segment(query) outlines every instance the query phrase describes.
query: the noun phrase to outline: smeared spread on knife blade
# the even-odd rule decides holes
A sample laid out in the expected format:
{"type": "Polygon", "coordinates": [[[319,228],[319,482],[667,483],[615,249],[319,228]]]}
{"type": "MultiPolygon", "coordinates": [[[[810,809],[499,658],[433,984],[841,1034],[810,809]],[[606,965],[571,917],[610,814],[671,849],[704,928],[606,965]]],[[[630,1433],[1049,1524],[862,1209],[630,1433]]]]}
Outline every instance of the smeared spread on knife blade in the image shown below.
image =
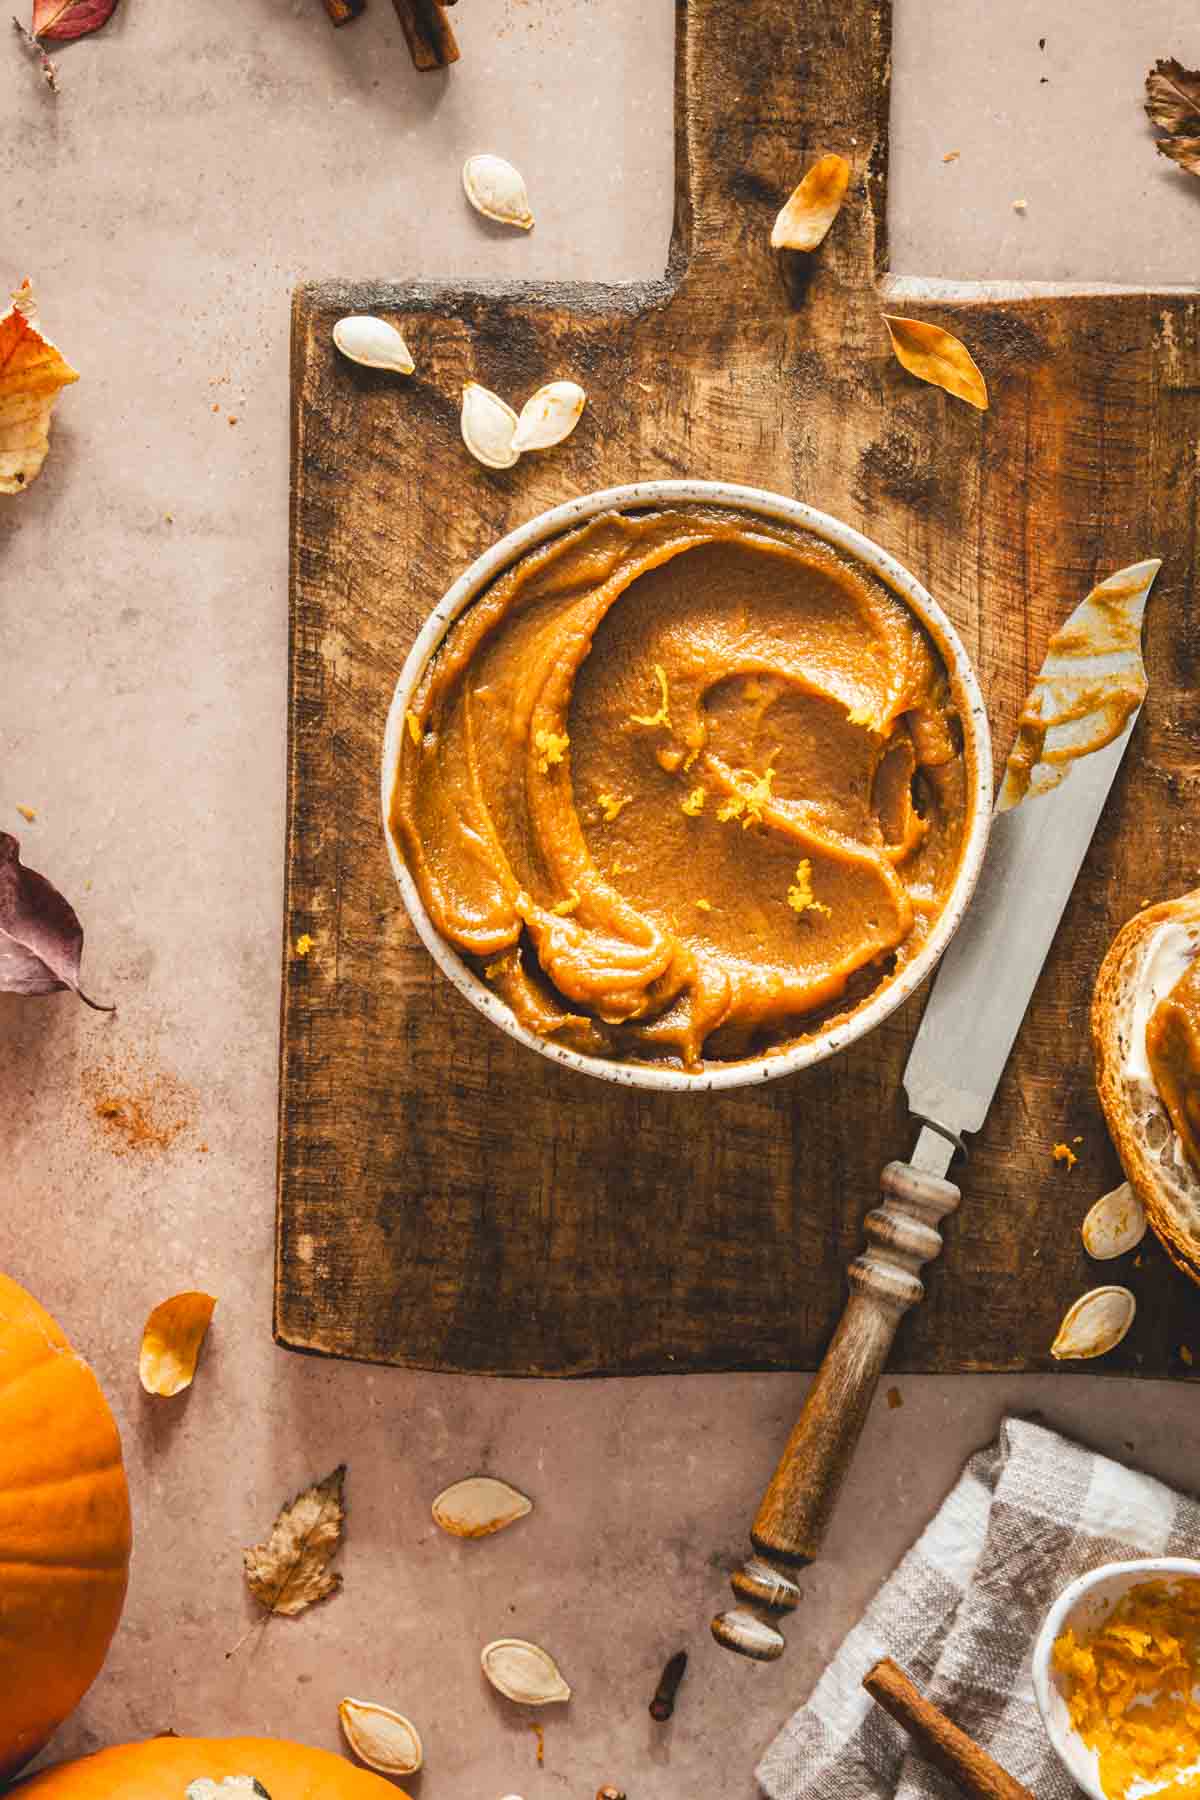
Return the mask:
{"type": "Polygon", "coordinates": [[[531,1031],[590,1054],[698,1067],[774,1050],[860,1005],[917,952],[947,901],[967,828],[969,777],[957,704],[943,660],[915,616],[876,575],[815,537],[726,509],[686,506],[602,517],[531,552],[499,576],[452,627],[414,694],[391,807],[392,832],[436,928],[465,955],[531,1031]]]}
{"type": "Polygon", "coordinates": [[[997,811],[1007,811],[1025,799],[1051,790],[1062,782],[1074,762],[1114,742],[1145,696],[1147,683],[1141,653],[1141,631],[1146,599],[1162,562],[1153,558],[1120,571],[1095,587],[1052,638],[1040,674],[1024,705],[997,804],[997,811]]]}

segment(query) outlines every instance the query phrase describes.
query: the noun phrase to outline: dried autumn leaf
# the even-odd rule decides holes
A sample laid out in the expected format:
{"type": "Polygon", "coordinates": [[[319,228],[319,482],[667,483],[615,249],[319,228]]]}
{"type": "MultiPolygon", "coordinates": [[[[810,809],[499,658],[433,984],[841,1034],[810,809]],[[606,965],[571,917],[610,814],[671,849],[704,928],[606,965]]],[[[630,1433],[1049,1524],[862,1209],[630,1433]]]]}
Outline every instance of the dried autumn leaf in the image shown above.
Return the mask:
{"type": "Polygon", "coordinates": [[[43,876],[21,863],[19,841],[9,833],[0,832],[0,991],[26,995],[43,995],[69,988],[92,1009],[103,1011],[115,1010],[92,1001],[78,986],[84,933],[77,915],[62,895],[43,876]]]}
{"type": "Polygon", "coordinates": [[[884,314],[896,359],[911,374],[982,410],[986,410],[989,402],[985,380],[966,347],[957,337],[928,322],[884,314]]]}
{"type": "Polygon", "coordinates": [[[345,1518],[344,1489],[346,1466],[342,1464],[322,1481],[307,1488],[279,1511],[268,1541],[243,1551],[246,1581],[253,1595],[268,1612],[293,1617],[339,1590],[343,1577],[328,1567],[339,1548],[345,1518]]]}
{"type": "Polygon", "coordinates": [[[35,37],[57,41],[71,41],[96,31],[108,21],[115,9],[118,0],[33,0],[32,32],[35,37]]]}
{"type": "Polygon", "coordinates": [[[171,1398],[191,1385],[216,1303],[215,1297],[200,1291],[188,1291],[174,1296],[155,1307],[150,1314],[144,1327],[139,1363],[141,1385],[149,1394],[171,1398]]]}
{"type": "Polygon", "coordinates": [[[1188,70],[1176,59],[1159,59],[1147,75],[1145,110],[1154,124],[1167,135],[1156,143],[1157,150],[1188,172],[1200,175],[1200,71],[1188,70]]]}
{"type": "Polygon", "coordinates": [[[820,158],[807,172],[777,216],[771,234],[771,247],[810,252],[819,246],[840,210],[847,190],[851,172],[849,163],[841,155],[829,154],[820,158]]]}
{"type": "Polygon", "coordinates": [[[40,472],[48,450],[50,418],[59,390],[80,378],[35,324],[36,306],[28,279],[14,292],[9,310],[0,316],[0,493],[20,493],[40,472]]]}

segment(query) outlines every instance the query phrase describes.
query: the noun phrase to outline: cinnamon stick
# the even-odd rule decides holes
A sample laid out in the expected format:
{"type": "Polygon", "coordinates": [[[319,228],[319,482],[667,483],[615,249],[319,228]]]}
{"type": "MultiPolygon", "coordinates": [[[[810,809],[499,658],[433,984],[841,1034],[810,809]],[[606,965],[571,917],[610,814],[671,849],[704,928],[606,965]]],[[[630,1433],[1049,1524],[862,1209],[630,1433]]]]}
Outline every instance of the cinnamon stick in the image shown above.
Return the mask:
{"type": "Polygon", "coordinates": [[[988,1754],[918,1691],[907,1675],[893,1660],[884,1658],[865,1675],[862,1685],[911,1737],[917,1754],[949,1777],[971,1800],[1035,1800],[1030,1791],[1001,1768],[988,1754]]]}
{"type": "Polygon", "coordinates": [[[440,0],[393,0],[415,67],[422,72],[446,67],[459,59],[459,48],[440,0]]]}

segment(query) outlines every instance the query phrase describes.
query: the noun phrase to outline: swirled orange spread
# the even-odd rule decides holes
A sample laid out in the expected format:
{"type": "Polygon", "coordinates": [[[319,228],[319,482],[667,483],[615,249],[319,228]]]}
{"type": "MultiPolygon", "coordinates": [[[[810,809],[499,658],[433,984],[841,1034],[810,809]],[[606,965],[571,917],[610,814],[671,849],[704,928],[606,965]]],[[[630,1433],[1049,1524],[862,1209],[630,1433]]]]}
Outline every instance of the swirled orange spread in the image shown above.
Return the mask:
{"type": "Polygon", "coordinates": [[[1200,1709],[1192,1694],[1200,1673],[1200,1581],[1153,1580],[1135,1586],[1120,1600],[1097,1633],[1081,1642],[1070,1628],[1055,1641],[1053,1666],[1065,1676],[1069,1717],[1086,1746],[1097,1751],[1101,1786],[1111,1800],[1121,1800],[1135,1782],[1148,1783],[1162,1800],[1199,1800],[1200,1784],[1200,1709]]]}
{"type": "Polygon", "coordinates": [[[1147,1059],[1153,1080],[1192,1166],[1200,1171],[1200,958],[1196,958],[1154,1009],[1146,1026],[1147,1059]]]}
{"type": "Polygon", "coordinates": [[[914,615],[881,581],[816,538],[717,509],[686,508],[602,516],[530,553],[495,580],[450,630],[413,699],[392,803],[392,830],[436,929],[470,959],[531,1031],[593,1054],[701,1067],[703,1059],[736,1059],[777,1048],[860,1004],[917,951],[943,907],[958,865],[965,826],[967,774],[957,713],[944,663],[914,615]]]}

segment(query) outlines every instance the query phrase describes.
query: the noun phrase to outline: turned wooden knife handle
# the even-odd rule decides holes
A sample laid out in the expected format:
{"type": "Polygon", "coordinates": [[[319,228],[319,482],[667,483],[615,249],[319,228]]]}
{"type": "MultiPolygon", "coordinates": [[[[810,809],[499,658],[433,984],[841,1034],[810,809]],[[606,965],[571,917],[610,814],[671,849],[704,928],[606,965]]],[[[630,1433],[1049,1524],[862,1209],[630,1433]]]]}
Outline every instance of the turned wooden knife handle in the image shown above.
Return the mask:
{"type": "Polygon", "coordinates": [[[882,1205],[868,1214],[865,1224],[868,1246],[849,1268],[850,1297],[756,1517],[750,1534],[755,1553],[730,1580],[739,1605],[713,1619],[712,1633],[723,1646],[760,1662],[781,1656],[786,1643],[775,1621],[795,1607],[801,1594],[793,1575],[815,1560],[858,1441],[901,1317],[925,1292],[917,1270],[939,1254],[943,1243],[936,1226],[959,1205],[960,1190],[951,1182],[901,1162],[891,1162],[881,1176],[882,1205]]]}

